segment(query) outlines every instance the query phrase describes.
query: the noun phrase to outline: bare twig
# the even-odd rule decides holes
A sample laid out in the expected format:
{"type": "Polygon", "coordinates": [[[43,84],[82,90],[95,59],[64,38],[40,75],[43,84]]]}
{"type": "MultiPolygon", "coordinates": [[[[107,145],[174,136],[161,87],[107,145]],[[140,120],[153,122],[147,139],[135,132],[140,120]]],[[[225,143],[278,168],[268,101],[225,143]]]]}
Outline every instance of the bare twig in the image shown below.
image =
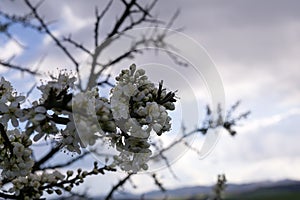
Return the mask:
{"type": "Polygon", "coordinates": [[[76,71],[79,72],[79,68],[78,70],[79,65],[77,61],[75,59],[62,43],[54,35],[50,30],[48,26],[41,17],[38,13],[37,10],[37,6],[33,6],[29,0],[24,0],[24,1],[26,4],[31,10],[36,19],[38,20],[41,26],[48,35],[54,40],[56,44],[67,56],[72,61],[76,68],[76,71]]]}
{"type": "Polygon", "coordinates": [[[36,162],[35,163],[32,169],[32,173],[33,172],[40,170],[41,170],[41,165],[42,165],[50,159],[58,152],[59,152],[60,148],[59,146],[56,146],[54,147],[43,157],[38,161],[36,162]]]}
{"type": "Polygon", "coordinates": [[[129,16],[130,14],[130,10],[134,5],[136,1],[137,0],[131,0],[130,3],[126,3],[125,6],[125,8],[120,18],[118,18],[113,28],[107,36],[107,38],[111,38],[114,35],[119,33],[119,29],[121,26],[129,16]]]}
{"type": "Polygon", "coordinates": [[[114,192],[120,187],[124,185],[129,178],[133,175],[133,173],[129,173],[128,175],[121,180],[114,186],[112,188],[108,194],[105,198],[105,200],[111,200],[114,192]]]}
{"type": "Polygon", "coordinates": [[[73,45],[77,48],[90,55],[92,55],[92,53],[85,47],[81,44],[78,43],[72,39],[71,40],[71,36],[67,37],[64,37],[63,40],[64,41],[69,43],[73,45]]]}
{"type": "Polygon", "coordinates": [[[85,152],[78,156],[64,163],[59,164],[45,167],[40,168],[40,170],[52,169],[61,168],[69,166],[74,163],[82,159],[88,155],[89,155],[90,152],[89,151],[85,151],[85,152]]]}
{"type": "MultiPolygon", "coordinates": [[[[155,143],[151,144],[158,150],[158,154],[154,156],[153,156],[149,159],[155,160],[160,157],[165,163],[169,171],[175,180],[176,179],[177,179],[176,173],[174,172],[168,159],[164,154],[164,152],[170,149],[171,149],[171,147],[168,149],[164,150],[163,147],[161,150],[155,143]]],[[[180,143],[179,142],[177,143],[176,144],[180,143]]],[[[181,142],[183,141],[179,141],[181,142]]],[[[175,144],[174,145],[175,147],[175,144]]]]}
{"type": "Polygon", "coordinates": [[[95,13],[96,19],[94,32],[95,48],[98,47],[99,44],[98,43],[99,28],[101,19],[103,18],[106,13],[109,9],[112,4],[113,1],[111,0],[109,2],[102,11],[100,15],[97,6],[95,9],[95,13]]]}
{"type": "MultiPolygon", "coordinates": [[[[165,152],[176,146],[177,144],[182,143],[184,144],[186,138],[190,137],[197,133],[202,133],[204,136],[208,131],[209,130],[213,130],[217,128],[222,127],[230,133],[233,137],[236,133],[233,129],[237,122],[247,117],[250,113],[251,112],[246,112],[242,114],[235,118],[231,117],[228,117],[224,122],[219,120],[221,116],[217,116],[217,119],[213,119],[212,114],[212,113],[209,107],[207,107],[207,110],[206,117],[203,122],[201,126],[201,127],[195,129],[187,133],[183,132],[182,136],[178,139],[173,142],[166,147],[161,149],[158,153],[158,154],[150,158],[154,160],[160,157],[165,160],[164,153],[165,152]]],[[[236,111],[236,108],[232,109],[236,111]]],[[[181,130],[185,131],[185,128],[181,130]]],[[[154,146],[155,148],[155,144],[153,144],[154,146]]],[[[220,112],[219,115],[221,114],[220,112]]]]}
{"type": "Polygon", "coordinates": [[[8,68],[18,70],[22,72],[24,72],[28,73],[32,75],[40,75],[37,71],[33,71],[27,68],[24,68],[20,66],[12,64],[8,62],[2,61],[0,59],[0,65],[1,65],[8,68]]]}
{"type": "Polygon", "coordinates": [[[8,30],[8,28],[14,24],[20,24],[24,26],[25,27],[31,28],[37,30],[37,31],[41,31],[42,27],[40,26],[34,25],[36,24],[31,23],[32,17],[32,13],[29,13],[22,16],[14,15],[9,14],[4,12],[0,10],[0,16],[1,16],[6,20],[7,20],[6,24],[7,24],[6,30],[8,30]]]}
{"type": "Polygon", "coordinates": [[[79,84],[80,86],[81,84],[81,80],[79,72],[79,64],[76,60],[63,44],[60,41],[50,30],[47,24],[48,23],[45,23],[41,16],[38,14],[37,9],[40,4],[33,6],[30,1],[31,0],[24,0],[25,4],[29,7],[32,13],[35,18],[40,24],[40,25],[47,35],[49,35],[55,43],[64,53],[72,62],[75,66],[76,71],[77,73],[79,84]]]}
{"type": "Polygon", "coordinates": [[[25,98],[26,97],[27,99],[32,92],[36,86],[36,83],[33,84],[33,85],[26,94],[25,98]]]}
{"type": "Polygon", "coordinates": [[[154,172],[151,176],[153,179],[155,183],[155,185],[157,185],[159,189],[163,192],[167,191],[166,190],[163,186],[162,184],[158,179],[156,174],[154,172]]]}
{"type": "Polygon", "coordinates": [[[107,85],[111,87],[114,87],[114,83],[113,85],[109,80],[111,76],[109,73],[104,81],[101,81],[96,84],[99,86],[107,85]]]}

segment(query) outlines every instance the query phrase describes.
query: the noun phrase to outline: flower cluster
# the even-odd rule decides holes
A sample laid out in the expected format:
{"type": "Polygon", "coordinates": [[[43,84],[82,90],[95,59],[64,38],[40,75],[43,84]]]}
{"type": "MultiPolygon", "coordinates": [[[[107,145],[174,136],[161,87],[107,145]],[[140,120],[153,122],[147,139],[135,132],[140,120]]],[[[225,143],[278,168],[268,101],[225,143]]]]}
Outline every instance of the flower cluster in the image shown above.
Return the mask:
{"type": "Polygon", "coordinates": [[[7,141],[2,136],[0,139],[0,167],[2,171],[1,175],[5,178],[10,180],[16,177],[21,176],[23,177],[29,174],[34,164],[34,162],[31,157],[32,150],[29,148],[32,142],[28,136],[24,133],[20,133],[18,129],[17,129],[7,131],[7,137],[9,141],[7,141]]]}
{"type": "Polygon", "coordinates": [[[123,150],[125,149],[120,149],[121,152],[118,156],[114,156],[114,162],[115,166],[117,164],[122,170],[135,173],[141,170],[141,169],[145,170],[149,169],[148,168],[147,162],[149,161],[151,155],[151,151],[150,151],[146,153],[134,153],[134,154],[131,152],[123,150]]]}
{"type": "Polygon", "coordinates": [[[104,173],[103,169],[113,171],[117,167],[127,172],[135,173],[139,171],[148,169],[148,162],[152,154],[150,140],[151,134],[161,135],[171,129],[171,118],[167,112],[175,108],[174,102],[176,101],[174,92],[168,92],[162,87],[162,82],[157,86],[149,80],[142,68],[137,70],[134,64],[129,69],[123,70],[117,78],[116,86],[112,88],[110,99],[99,97],[98,87],[84,92],[75,93],[75,77],[65,71],[60,71],[59,76],[51,76],[51,80],[43,83],[37,88],[42,92],[41,98],[33,102],[27,107],[22,107],[25,97],[18,95],[13,89],[10,83],[2,77],[0,81],[0,162],[1,177],[0,185],[10,183],[11,187],[6,193],[13,193],[18,199],[39,199],[44,192],[62,194],[62,190],[71,191],[74,185],[82,183],[85,177],[93,174],[104,173]],[[47,171],[39,172],[39,163],[33,160],[31,144],[37,142],[43,138],[49,140],[54,140],[57,146],[71,152],[81,153],[82,148],[95,145],[99,141],[103,144],[107,142],[117,151],[117,155],[113,156],[113,160],[102,169],[95,164],[94,169],[89,172],[79,170],[75,177],[72,171],[68,171],[66,176],[57,171],[47,171]],[[20,127],[24,127],[24,132],[17,129],[9,130],[10,127],[18,127],[20,122],[24,123],[20,127]]]}
{"type": "Polygon", "coordinates": [[[111,110],[109,101],[105,98],[99,97],[99,93],[97,88],[93,88],[92,90],[85,92],[80,93],[75,96],[72,103],[73,119],[76,126],[76,130],[80,138],[80,143],[81,147],[85,147],[89,145],[93,146],[98,138],[105,136],[106,133],[116,133],[116,125],[113,119],[113,116],[111,110]]]}
{"type": "Polygon", "coordinates": [[[168,115],[167,110],[173,110],[175,107],[174,102],[176,101],[175,97],[175,93],[171,92],[167,93],[165,89],[162,88],[162,81],[157,89],[152,82],[150,82],[143,69],[136,70],[136,66],[132,65],[129,70],[122,70],[121,74],[116,79],[118,84],[112,89],[111,102],[111,107],[113,115],[117,125],[121,130],[120,137],[113,138],[112,143],[116,145],[117,150],[120,152],[119,156],[114,156],[114,164],[119,166],[126,171],[136,172],[142,169],[148,169],[147,162],[150,158],[151,154],[150,145],[148,140],[152,131],[153,131],[158,135],[170,130],[171,126],[170,122],[172,118],[168,115]]]}
{"type": "Polygon", "coordinates": [[[47,82],[47,84],[44,84],[38,87],[38,89],[42,92],[42,96],[40,100],[41,103],[51,99],[48,98],[53,96],[57,97],[61,95],[62,98],[62,93],[63,93],[70,89],[74,89],[76,78],[76,77],[69,73],[65,70],[62,70],[58,73],[60,74],[56,77],[52,75],[51,74],[51,78],[52,80],[47,82]]]}
{"type": "Polygon", "coordinates": [[[41,174],[34,174],[30,173],[28,176],[15,178],[12,182],[13,186],[9,190],[9,192],[13,193],[18,196],[22,197],[24,199],[39,199],[43,194],[44,190],[48,192],[49,193],[53,193],[54,190],[57,194],[61,194],[61,190],[57,189],[50,188],[46,190],[45,189],[47,185],[56,184],[60,181],[64,180],[65,176],[58,171],[54,171],[51,173],[44,172],[41,174]]]}
{"type": "Polygon", "coordinates": [[[65,71],[60,71],[59,76],[51,76],[52,80],[42,84],[38,88],[42,93],[41,98],[37,101],[32,102],[32,106],[28,108],[21,108],[21,104],[24,98],[13,91],[11,84],[3,78],[1,78],[0,87],[0,123],[7,127],[9,120],[14,127],[19,126],[19,121],[26,123],[25,127],[26,131],[22,134],[17,130],[4,131],[9,139],[9,145],[7,145],[4,137],[1,137],[1,167],[3,177],[12,179],[18,176],[23,177],[29,175],[34,163],[31,157],[31,138],[36,142],[43,138],[54,138],[59,146],[71,152],[81,153],[81,148],[96,144],[96,140],[106,138],[110,143],[120,154],[114,157],[112,166],[119,166],[122,170],[136,172],[142,169],[146,170],[148,167],[147,163],[152,153],[150,149],[149,139],[152,132],[159,135],[171,129],[171,118],[168,114],[168,110],[174,110],[175,92],[168,92],[162,87],[162,82],[157,86],[149,80],[143,69],[136,69],[136,65],[132,65],[129,69],[123,70],[116,78],[117,82],[116,86],[112,88],[110,100],[99,96],[99,92],[97,88],[74,95],[76,78],[65,71]]]}
{"type": "Polygon", "coordinates": [[[81,148],[80,144],[81,142],[76,129],[72,115],[69,115],[69,121],[64,129],[60,131],[61,136],[61,140],[59,141],[59,145],[64,148],[71,152],[75,152],[79,154],[81,153],[81,148]]]}
{"type": "Polygon", "coordinates": [[[112,90],[111,102],[114,119],[123,122],[117,125],[123,126],[127,132],[129,132],[131,136],[144,138],[148,138],[151,130],[155,131],[159,135],[166,131],[169,131],[171,127],[170,123],[171,119],[168,115],[167,110],[172,110],[175,108],[174,101],[175,103],[174,93],[170,92],[167,94],[165,89],[162,89],[162,83],[160,83],[160,87],[157,89],[153,83],[149,81],[143,69],[136,70],[135,65],[131,65],[130,70],[122,70],[121,74],[115,79],[119,82],[112,90]],[[125,124],[123,124],[124,120],[126,120],[125,124]]]}
{"type": "Polygon", "coordinates": [[[54,121],[50,120],[50,115],[47,114],[47,109],[36,101],[34,101],[31,108],[23,109],[24,116],[20,118],[21,123],[22,122],[26,122],[26,127],[28,135],[29,134],[35,132],[33,131],[37,132],[37,133],[33,139],[35,140],[33,141],[37,141],[46,135],[55,134],[59,131],[58,130],[54,121]]]}
{"type": "Polygon", "coordinates": [[[57,195],[61,195],[63,190],[70,192],[73,188],[73,187],[83,183],[86,177],[91,175],[104,174],[104,170],[111,171],[116,171],[108,166],[106,166],[99,168],[97,162],[94,162],[94,167],[89,171],[83,170],[80,168],[77,169],[77,173],[72,170],[68,170],[65,175],[60,172],[56,170],[52,170],[44,171],[41,173],[31,173],[24,177],[18,177],[11,181],[12,185],[8,192],[13,193],[20,199],[40,199],[45,192],[49,194],[57,193],[57,195]]]}
{"type": "Polygon", "coordinates": [[[26,98],[23,96],[17,96],[17,93],[13,91],[11,84],[2,77],[0,83],[0,114],[1,116],[0,121],[3,125],[7,127],[7,123],[11,120],[11,124],[15,127],[16,127],[20,124],[19,123],[17,119],[23,116],[23,112],[20,108],[20,103],[26,98]]]}

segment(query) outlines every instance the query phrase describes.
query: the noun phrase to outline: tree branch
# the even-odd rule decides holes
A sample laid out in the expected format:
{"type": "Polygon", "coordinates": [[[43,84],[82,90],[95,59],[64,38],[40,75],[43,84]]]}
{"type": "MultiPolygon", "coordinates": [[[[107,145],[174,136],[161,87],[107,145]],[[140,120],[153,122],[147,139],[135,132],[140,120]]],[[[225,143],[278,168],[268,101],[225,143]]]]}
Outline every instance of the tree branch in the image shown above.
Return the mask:
{"type": "Polygon", "coordinates": [[[2,61],[0,59],[0,65],[1,65],[8,68],[18,70],[22,72],[24,72],[28,73],[32,75],[40,75],[38,72],[30,70],[30,69],[25,68],[12,64],[8,62],[2,61]]]}
{"type": "Polygon", "coordinates": [[[8,194],[1,192],[0,193],[0,197],[1,197],[5,199],[18,199],[18,197],[14,195],[8,194]]]}
{"type": "Polygon", "coordinates": [[[37,6],[33,6],[30,2],[29,0],[23,0],[30,9],[35,18],[40,24],[42,28],[46,33],[46,34],[50,36],[55,43],[65,54],[72,62],[75,66],[76,71],[78,76],[79,85],[81,85],[81,80],[79,72],[79,65],[77,61],[75,59],[67,49],[53,34],[50,30],[48,26],[40,16],[37,11],[38,4],[37,6]]]}
{"type": "Polygon", "coordinates": [[[5,128],[1,122],[0,124],[0,131],[2,138],[3,136],[4,142],[4,146],[9,149],[11,154],[10,156],[14,155],[13,154],[13,146],[10,141],[5,130],[5,128]]]}
{"type": "Polygon", "coordinates": [[[111,74],[107,75],[106,79],[103,81],[98,82],[97,85],[100,86],[104,85],[105,84],[111,87],[112,87],[116,86],[110,82],[109,79],[111,75],[109,75],[111,74]]]}
{"type": "Polygon", "coordinates": [[[40,170],[52,169],[61,168],[68,166],[82,159],[90,153],[89,151],[85,151],[84,153],[80,155],[75,158],[72,159],[67,162],[64,163],[51,166],[40,168],[40,170]]]}
{"type": "Polygon", "coordinates": [[[48,26],[40,16],[37,12],[37,7],[35,7],[31,4],[29,0],[24,0],[24,1],[26,4],[31,10],[34,16],[38,21],[41,25],[41,26],[50,37],[54,40],[56,44],[67,56],[72,61],[76,68],[76,71],[79,72],[79,68],[78,70],[79,65],[78,63],[68,50],[67,50],[65,46],[63,46],[61,42],[55,37],[48,27],[48,26]]]}
{"type": "MultiPolygon", "coordinates": [[[[71,179],[67,179],[56,183],[52,183],[44,186],[41,186],[40,189],[44,190],[50,188],[56,187],[60,187],[60,188],[64,189],[64,185],[67,184],[74,184],[76,181],[83,179],[82,171],[80,168],[78,171],[78,175],[71,179]]],[[[95,166],[95,168],[89,172],[84,175],[85,177],[93,175],[96,175],[100,173],[100,174],[104,175],[105,173],[105,171],[110,171],[114,172],[117,170],[108,166],[100,167],[102,168],[97,168],[97,166],[95,166]]],[[[80,182],[80,180],[79,183],[81,183],[84,181],[80,182]]]]}
{"type": "Polygon", "coordinates": [[[155,173],[154,172],[151,176],[153,179],[155,183],[155,185],[157,185],[159,189],[163,192],[167,191],[166,190],[163,186],[161,182],[157,179],[157,177],[155,173]]]}
{"type": "Polygon", "coordinates": [[[98,9],[96,6],[95,10],[96,22],[95,21],[94,35],[95,45],[95,49],[98,45],[98,40],[99,30],[100,22],[101,20],[109,9],[112,4],[112,2],[114,1],[110,0],[108,4],[105,7],[101,13],[101,14],[98,13],[98,9]]]}
{"type": "Polygon", "coordinates": [[[105,200],[109,200],[112,199],[113,194],[119,187],[123,186],[126,182],[133,174],[134,173],[129,173],[126,177],[119,181],[119,183],[118,183],[114,186],[113,187],[110,191],[108,195],[105,197],[105,200]]]}
{"type": "Polygon", "coordinates": [[[50,159],[58,152],[59,152],[60,148],[61,147],[57,146],[53,148],[47,153],[47,154],[38,161],[36,162],[35,163],[32,169],[32,172],[34,172],[42,169],[40,168],[42,164],[43,164],[50,159]]]}
{"type": "Polygon", "coordinates": [[[80,44],[70,38],[72,37],[70,35],[69,37],[65,37],[64,36],[63,41],[68,42],[73,45],[77,48],[90,55],[92,55],[92,53],[86,48],[81,44],[80,44]]]}
{"type": "Polygon", "coordinates": [[[136,0],[131,0],[129,3],[125,4],[125,9],[122,14],[120,18],[116,21],[115,25],[111,31],[107,36],[107,38],[109,38],[113,36],[114,35],[119,33],[119,29],[123,23],[124,23],[126,19],[130,14],[130,10],[134,5],[136,2],[136,0]]]}

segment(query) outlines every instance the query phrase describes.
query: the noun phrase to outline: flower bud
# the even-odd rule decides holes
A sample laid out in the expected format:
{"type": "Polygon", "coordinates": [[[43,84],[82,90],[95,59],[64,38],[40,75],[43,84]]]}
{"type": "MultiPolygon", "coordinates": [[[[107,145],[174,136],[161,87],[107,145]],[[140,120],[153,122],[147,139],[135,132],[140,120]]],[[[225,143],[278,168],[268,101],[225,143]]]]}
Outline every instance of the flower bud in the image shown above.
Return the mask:
{"type": "Polygon", "coordinates": [[[69,176],[69,177],[73,175],[73,171],[72,170],[68,170],[67,172],[67,176],[69,176]]]}

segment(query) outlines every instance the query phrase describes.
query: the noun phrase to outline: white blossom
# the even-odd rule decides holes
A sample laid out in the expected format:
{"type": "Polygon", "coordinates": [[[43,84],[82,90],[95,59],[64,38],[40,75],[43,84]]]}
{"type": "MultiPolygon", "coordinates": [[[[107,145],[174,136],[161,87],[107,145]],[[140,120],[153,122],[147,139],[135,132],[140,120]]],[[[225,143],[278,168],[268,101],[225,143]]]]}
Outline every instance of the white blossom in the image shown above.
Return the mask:
{"type": "Polygon", "coordinates": [[[3,145],[4,143],[2,136],[0,139],[2,146],[1,144],[0,157],[0,167],[2,171],[1,175],[6,178],[11,179],[12,179],[19,176],[25,176],[30,173],[31,169],[33,166],[34,162],[31,157],[32,150],[29,147],[32,143],[30,139],[26,134],[18,132],[20,131],[16,129],[12,130],[7,131],[8,138],[10,139],[10,143],[12,147],[13,154],[11,154],[10,149],[8,146],[3,145]]]}
{"type": "Polygon", "coordinates": [[[74,89],[75,81],[76,81],[76,77],[70,73],[69,74],[66,70],[62,70],[58,73],[60,74],[56,77],[52,75],[51,77],[52,81],[49,81],[45,84],[40,85],[42,86],[37,87],[42,93],[42,99],[41,97],[40,101],[43,102],[48,99],[50,92],[51,91],[57,95],[64,90],[73,89],[74,89]]]}
{"type": "MultiPolygon", "coordinates": [[[[61,70],[58,76],[51,76],[52,80],[42,84],[37,88],[42,92],[40,100],[32,102],[32,106],[24,109],[21,105],[25,98],[16,94],[9,82],[2,77],[0,83],[0,121],[7,129],[9,121],[16,128],[21,121],[25,123],[26,134],[17,130],[6,130],[12,147],[4,146],[4,138],[0,137],[0,166],[2,177],[14,180],[12,189],[17,194],[25,185],[37,189],[44,183],[54,183],[65,178],[58,172],[38,174],[30,173],[35,161],[31,158],[32,151],[30,147],[32,143],[30,137],[36,142],[43,138],[55,139],[58,146],[66,150],[80,154],[82,149],[96,144],[99,138],[108,138],[111,144],[119,153],[114,159],[112,166],[119,166],[122,170],[135,173],[139,171],[149,169],[147,164],[152,154],[149,139],[152,133],[159,135],[171,129],[171,118],[167,111],[175,108],[174,99],[168,99],[166,89],[158,88],[149,80],[143,69],[137,69],[133,64],[129,69],[123,70],[117,78],[116,86],[112,88],[109,100],[99,96],[99,92],[96,87],[83,93],[73,94],[76,77],[61,70]],[[63,94],[67,96],[68,101],[64,102],[63,94]]],[[[26,198],[38,198],[43,194],[38,192],[32,196],[26,196],[26,198]]]]}
{"type": "Polygon", "coordinates": [[[158,90],[153,83],[150,82],[145,74],[145,70],[141,69],[136,70],[136,66],[132,65],[129,70],[122,70],[119,76],[116,78],[117,84],[111,91],[111,99],[110,97],[112,113],[117,125],[121,129],[122,135],[117,139],[112,140],[120,154],[114,157],[114,165],[119,165],[122,170],[136,172],[143,169],[148,169],[147,162],[150,158],[151,154],[148,141],[152,130],[159,135],[166,131],[170,130],[171,126],[170,122],[171,118],[168,116],[167,109],[171,108],[174,102],[158,99],[155,98],[163,98],[167,95],[166,90],[160,89],[160,93],[158,96],[158,90]],[[165,107],[165,104],[172,104],[167,107],[165,107]],[[122,134],[128,135],[123,137],[122,134]],[[159,104],[159,102],[163,102],[163,104],[159,104]]]}
{"type": "Polygon", "coordinates": [[[18,118],[22,117],[23,115],[22,109],[20,107],[20,103],[26,98],[23,96],[17,96],[15,92],[12,92],[12,88],[9,82],[5,81],[5,80],[2,76],[0,84],[0,116],[1,114],[0,122],[6,126],[7,126],[8,121],[11,121],[11,124],[15,127],[19,126],[18,118]]]}

